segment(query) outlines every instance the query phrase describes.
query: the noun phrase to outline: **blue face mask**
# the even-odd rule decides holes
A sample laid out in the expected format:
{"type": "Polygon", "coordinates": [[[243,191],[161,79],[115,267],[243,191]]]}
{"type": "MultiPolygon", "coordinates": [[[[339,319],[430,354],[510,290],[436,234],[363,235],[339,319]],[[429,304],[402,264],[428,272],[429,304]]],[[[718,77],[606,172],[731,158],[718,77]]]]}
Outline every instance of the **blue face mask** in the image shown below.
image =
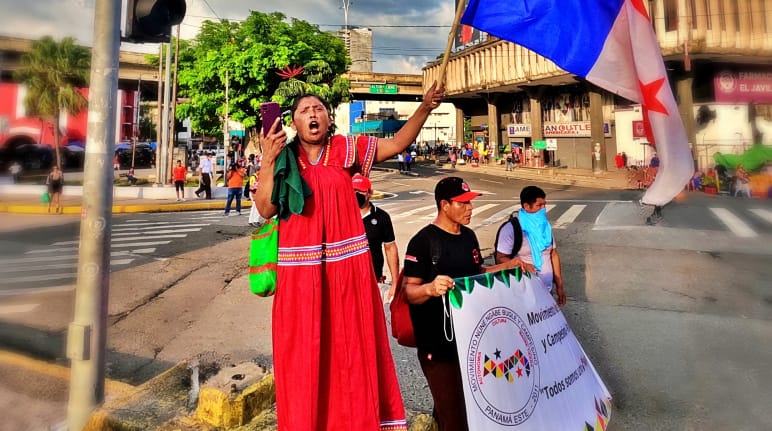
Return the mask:
{"type": "Polygon", "coordinates": [[[542,262],[541,252],[552,244],[552,230],[548,220],[546,208],[542,208],[538,212],[530,213],[523,209],[519,210],[518,216],[522,229],[527,235],[532,254],[534,265],[538,270],[541,270],[542,262]]]}

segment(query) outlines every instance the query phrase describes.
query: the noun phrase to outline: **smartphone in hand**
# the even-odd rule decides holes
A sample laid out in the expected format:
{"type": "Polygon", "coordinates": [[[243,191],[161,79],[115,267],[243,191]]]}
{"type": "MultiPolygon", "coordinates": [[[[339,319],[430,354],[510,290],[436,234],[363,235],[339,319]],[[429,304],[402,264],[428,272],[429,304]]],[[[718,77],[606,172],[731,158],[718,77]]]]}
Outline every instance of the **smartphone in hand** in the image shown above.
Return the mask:
{"type": "Polygon", "coordinates": [[[260,104],[260,109],[262,120],[262,130],[264,135],[266,135],[270,132],[274,122],[281,114],[280,105],[276,102],[264,102],[260,104]]]}

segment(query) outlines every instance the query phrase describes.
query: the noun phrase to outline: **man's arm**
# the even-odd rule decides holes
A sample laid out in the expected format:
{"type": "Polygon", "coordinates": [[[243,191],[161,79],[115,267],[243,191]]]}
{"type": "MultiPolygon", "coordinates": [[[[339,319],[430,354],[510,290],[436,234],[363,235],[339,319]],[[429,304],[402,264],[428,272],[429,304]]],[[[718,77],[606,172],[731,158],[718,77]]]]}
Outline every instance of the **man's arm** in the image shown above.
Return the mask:
{"type": "Polygon", "coordinates": [[[564,289],[559,255],[557,251],[556,247],[553,247],[551,254],[551,261],[553,268],[553,280],[555,284],[555,287],[558,298],[557,302],[560,307],[566,304],[566,297],[564,289]]]}
{"type": "Polygon", "coordinates": [[[394,294],[399,273],[399,261],[398,248],[395,241],[384,244],[384,249],[386,260],[391,276],[391,286],[388,292],[386,300],[390,301],[394,294]]]}
{"type": "Polygon", "coordinates": [[[447,276],[439,275],[433,280],[425,284],[423,279],[415,277],[405,277],[404,281],[405,285],[405,291],[407,302],[413,304],[422,304],[432,297],[436,297],[444,295],[448,290],[453,288],[454,284],[453,279],[447,276]]]}

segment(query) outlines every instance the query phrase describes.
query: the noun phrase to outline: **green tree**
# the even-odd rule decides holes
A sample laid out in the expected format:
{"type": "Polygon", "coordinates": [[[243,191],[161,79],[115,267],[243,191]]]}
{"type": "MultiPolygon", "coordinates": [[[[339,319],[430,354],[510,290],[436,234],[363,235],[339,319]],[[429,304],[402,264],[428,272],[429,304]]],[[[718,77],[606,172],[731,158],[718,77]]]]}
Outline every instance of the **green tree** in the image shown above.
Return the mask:
{"type": "Polygon", "coordinates": [[[180,50],[179,95],[187,100],[177,106],[177,118],[190,118],[193,130],[208,136],[220,136],[225,109],[226,70],[229,89],[228,115],[232,120],[240,122],[253,133],[260,126],[259,107],[261,103],[272,99],[278,101],[286,108],[292,104],[290,86],[301,84],[327,95],[329,103],[338,104],[348,98],[348,82],[339,77],[345,72],[349,62],[343,42],[333,35],[322,31],[318,27],[301,20],[289,19],[277,12],[267,14],[254,11],[242,22],[205,21],[197,37],[180,50]],[[285,84],[277,72],[289,66],[304,66],[304,76],[285,84]],[[286,90],[277,94],[280,85],[286,90]]]}
{"type": "Polygon", "coordinates": [[[89,50],[76,44],[74,38],[68,37],[57,42],[49,36],[34,42],[31,51],[21,57],[21,68],[16,73],[16,79],[23,83],[27,90],[24,102],[28,112],[53,123],[57,166],[61,166],[60,142],[61,136],[59,117],[61,112],[77,114],[87,107],[87,100],[81,93],[80,89],[87,88],[90,70],[90,54],[89,50]]]}

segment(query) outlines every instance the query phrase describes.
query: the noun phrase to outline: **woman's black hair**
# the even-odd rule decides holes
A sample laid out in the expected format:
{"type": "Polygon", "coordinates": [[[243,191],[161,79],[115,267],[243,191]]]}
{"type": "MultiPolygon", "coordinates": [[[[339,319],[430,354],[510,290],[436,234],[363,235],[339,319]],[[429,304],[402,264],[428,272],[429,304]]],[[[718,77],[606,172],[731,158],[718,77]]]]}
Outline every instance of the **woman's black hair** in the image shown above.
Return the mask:
{"type": "Polygon", "coordinates": [[[291,114],[294,119],[294,114],[297,109],[299,104],[302,99],[311,97],[316,99],[323,104],[323,105],[328,112],[328,114],[331,112],[330,107],[326,101],[319,95],[314,93],[305,93],[295,98],[291,108],[291,114]]]}

